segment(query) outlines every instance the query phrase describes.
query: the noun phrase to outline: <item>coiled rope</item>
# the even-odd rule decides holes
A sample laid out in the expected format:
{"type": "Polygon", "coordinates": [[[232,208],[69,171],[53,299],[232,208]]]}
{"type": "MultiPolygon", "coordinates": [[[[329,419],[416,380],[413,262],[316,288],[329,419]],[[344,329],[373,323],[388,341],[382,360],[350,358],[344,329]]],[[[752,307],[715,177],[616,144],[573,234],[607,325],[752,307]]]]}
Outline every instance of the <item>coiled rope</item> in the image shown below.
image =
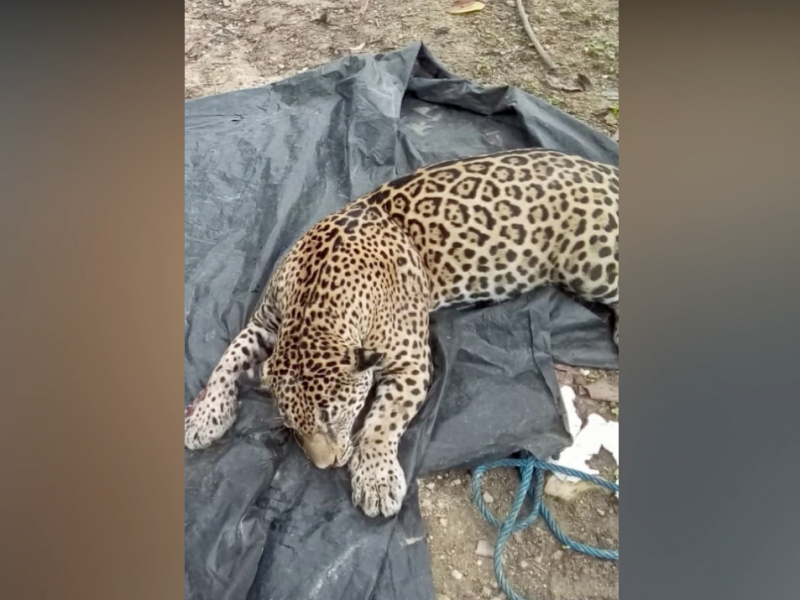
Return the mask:
{"type": "Polygon", "coordinates": [[[472,489],[473,499],[485,519],[499,530],[493,557],[495,576],[502,590],[510,600],[526,600],[511,588],[506,578],[503,567],[503,552],[509,537],[512,533],[526,529],[531,526],[538,516],[542,517],[554,535],[562,545],[574,551],[605,560],[619,560],[618,550],[597,548],[573,540],[563,533],[556,523],[543,501],[544,472],[549,471],[575,477],[603,487],[613,492],[619,492],[619,485],[589,474],[538,460],[528,453],[522,458],[500,460],[475,468],[472,475],[472,489]],[[481,476],[490,469],[514,467],[519,470],[521,480],[509,513],[501,523],[485,506],[481,492],[481,476]],[[518,522],[519,514],[526,496],[531,496],[534,505],[529,515],[518,522]]]}

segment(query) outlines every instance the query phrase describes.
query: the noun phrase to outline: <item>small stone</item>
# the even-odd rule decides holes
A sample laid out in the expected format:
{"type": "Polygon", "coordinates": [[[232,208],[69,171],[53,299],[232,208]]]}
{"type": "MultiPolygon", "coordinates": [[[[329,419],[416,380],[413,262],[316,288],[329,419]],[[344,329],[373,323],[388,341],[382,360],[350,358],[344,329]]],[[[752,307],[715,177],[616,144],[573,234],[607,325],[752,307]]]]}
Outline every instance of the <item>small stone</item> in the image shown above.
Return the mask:
{"type": "Polygon", "coordinates": [[[564,554],[562,550],[558,550],[553,553],[552,558],[554,560],[559,560],[563,557],[563,553],[564,554]]]}
{"type": "Polygon", "coordinates": [[[494,498],[487,492],[484,492],[482,496],[485,503],[490,504],[494,502],[494,498]]]}
{"type": "Polygon", "coordinates": [[[452,485],[455,486],[460,486],[462,482],[461,481],[460,479],[456,479],[452,481],[452,485]]]}
{"type": "Polygon", "coordinates": [[[437,600],[450,600],[450,598],[448,596],[440,594],[437,594],[436,599],[437,600]]]}
{"type": "Polygon", "coordinates": [[[432,509],[433,505],[430,499],[426,498],[422,500],[420,504],[421,508],[428,510],[432,509]]]}
{"type": "Polygon", "coordinates": [[[436,479],[437,478],[439,480],[440,480],[444,477],[441,475],[437,475],[436,479]]]}
{"type": "Polygon", "coordinates": [[[481,594],[485,597],[490,597],[492,594],[492,590],[489,588],[485,586],[483,586],[481,594]]]}
{"type": "Polygon", "coordinates": [[[461,580],[463,577],[463,576],[459,571],[455,570],[453,570],[452,573],[451,572],[453,578],[457,580],[461,580]]]}
{"type": "Polygon", "coordinates": [[[481,559],[480,561],[480,559],[476,561],[477,566],[481,566],[483,564],[481,559]]]}
{"type": "Polygon", "coordinates": [[[595,487],[590,482],[584,481],[579,481],[575,483],[564,481],[557,477],[553,476],[548,479],[544,489],[545,494],[549,496],[556,497],[569,502],[574,500],[584,492],[595,487]]]}
{"type": "Polygon", "coordinates": [[[597,510],[598,515],[603,516],[605,516],[605,511],[599,508],[597,510]]]}
{"type": "Polygon", "coordinates": [[[447,525],[447,519],[443,517],[439,519],[439,523],[442,527],[446,527],[447,525]]]}
{"type": "Polygon", "coordinates": [[[494,553],[494,549],[488,541],[484,540],[480,540],[477,545],[475,553],[479,556],[487,557],[488,558],[493,557],[494,553]]]}
{"type": "Polygon", "coordinates": [[[515,542],[520,543],[523,541],[522,534],[519,532],[515,532],[511,534],[515,542]]]}
{"type": "Polygon", "coordinates": [[[432,482],[425,485],[425,487],[429,490],[433,491],[435,488],[435,483],[432,482]]]}
{"type": "Polygon", "coordinates": [[[520,562],[520,567],[523,569],[527,569],[530,567],[530,563],[524,560],[520,562]]]}

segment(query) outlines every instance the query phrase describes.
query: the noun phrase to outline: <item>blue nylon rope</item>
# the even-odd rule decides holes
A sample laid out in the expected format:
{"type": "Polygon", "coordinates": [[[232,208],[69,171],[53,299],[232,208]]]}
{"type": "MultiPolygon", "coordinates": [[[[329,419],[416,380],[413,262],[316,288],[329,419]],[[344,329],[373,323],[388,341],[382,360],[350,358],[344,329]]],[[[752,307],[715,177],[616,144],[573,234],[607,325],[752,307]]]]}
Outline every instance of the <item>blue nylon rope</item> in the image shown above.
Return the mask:
{"type": "Polygon", "coordinates": [[[559,473],[593,483],[614,492],[619,492],[619,485],[583,472],[540,461],[531,455],[518,459],[503,459],[475,468],[472,475],[472,489],[473,499],[485,519],[499,531],[493,558],[495,575],[501,589],[510,600],[526,600],[511,588],[505,576],[502,562],[504,549],[510,535],[515,532],[524,530],[531,526],[538,516],[542,517],[554,535],[562,545],[574,551],[605,560],[619,560],[618,551],[593,547],[573,540],[562,532],[543,502],[544,472],[549,471],[559,473]],[[509,467],[519,469],[521,481],[510,510],[505,519],[501,522],[486,508],[481,493],[481,478],[484,473],[492,469],[509,467]],[[519,514],[526,496],[530,496],[533,501],[533,506],[529,515],[518,521],[519,514]]]}

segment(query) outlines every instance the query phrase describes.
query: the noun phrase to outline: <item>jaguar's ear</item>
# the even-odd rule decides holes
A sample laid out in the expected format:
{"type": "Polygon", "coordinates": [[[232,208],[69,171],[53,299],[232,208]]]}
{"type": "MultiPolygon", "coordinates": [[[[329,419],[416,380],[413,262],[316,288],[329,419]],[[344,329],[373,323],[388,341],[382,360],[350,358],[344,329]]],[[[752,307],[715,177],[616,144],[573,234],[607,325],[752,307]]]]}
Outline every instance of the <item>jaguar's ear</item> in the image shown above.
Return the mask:
{"type": "Polygon", "coordinates": [[[354,372],[360,373],[378,366],[384,357],[382,353],[363,348],[357,348],[352,351],[353,359],[351,362],[354,372]]]}
{"type": "Polygon", "coordinates": [[[262,363],[254,366],[245,371],[241,371],[237,379],[237,383],[242,391],[249,389],[253,389],[262,392],[270,392],[272,380],[271,374],[270,363],[269,359],[262,363]]]}

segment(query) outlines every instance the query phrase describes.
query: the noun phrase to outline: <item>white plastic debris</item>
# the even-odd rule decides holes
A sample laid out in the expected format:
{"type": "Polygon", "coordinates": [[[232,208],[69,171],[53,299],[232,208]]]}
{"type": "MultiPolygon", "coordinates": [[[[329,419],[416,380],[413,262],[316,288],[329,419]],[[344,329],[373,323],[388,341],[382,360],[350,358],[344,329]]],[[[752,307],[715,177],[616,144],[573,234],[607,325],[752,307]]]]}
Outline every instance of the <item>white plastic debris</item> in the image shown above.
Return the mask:
{"type": "Polygon", "coordinates": [[[562,386],[560,390],[566,411],[567,415],[567,430],[574,440],[580,431],[582,426],[582,421],[577,411],[575,402],[576,398],[576,392],[569,386],[562,386]]]}
{"type": "MultiPolygon", "coordinates": [[[[596,414],[590,414],[584,427],[575,406],[576,394],[570,386],[563,386],[561,392],[567,415],[567,428],[574,441],[572,445],[561,452],[560,457],[556,460],[550,460],[553,464],[581,471],[593,475],[599,475],[598,471],[588,466],[587,462],[603,448],[610,452],[619,467],[619,423],[615,421],[608,421],[596,414]]],[[[556,477],[566,482],[574,483],[581,480],[577,478],[556,473],[556,477]]]]}

